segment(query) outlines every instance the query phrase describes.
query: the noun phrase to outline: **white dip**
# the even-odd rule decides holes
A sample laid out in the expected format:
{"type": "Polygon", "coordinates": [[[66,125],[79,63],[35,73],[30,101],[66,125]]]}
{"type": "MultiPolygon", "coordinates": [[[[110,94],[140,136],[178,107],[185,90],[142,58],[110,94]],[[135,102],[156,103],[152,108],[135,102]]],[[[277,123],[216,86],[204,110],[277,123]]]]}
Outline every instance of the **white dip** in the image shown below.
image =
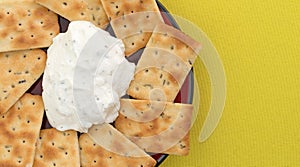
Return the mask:
{"type": "Polygon", "coordinates": [[[126,94],[126,91],[134,75],[135,65],[127,61],[124,56],[124,46],[121,40],[115,38],[109,35],[109,33],[96,27],[92,23],[85,21],[75,21],[70,23],[67,33],[61,33],[53,39],[53,43],[48,50],[48,57],[43,79],[43,97],[47,118],[52,126],[61,131],[72,129],[81,132],[87,132],[90,127],[94,124],[110,123],[114,121],[118,115],[118,111],[120,106],[120,97],[126,94]]]}

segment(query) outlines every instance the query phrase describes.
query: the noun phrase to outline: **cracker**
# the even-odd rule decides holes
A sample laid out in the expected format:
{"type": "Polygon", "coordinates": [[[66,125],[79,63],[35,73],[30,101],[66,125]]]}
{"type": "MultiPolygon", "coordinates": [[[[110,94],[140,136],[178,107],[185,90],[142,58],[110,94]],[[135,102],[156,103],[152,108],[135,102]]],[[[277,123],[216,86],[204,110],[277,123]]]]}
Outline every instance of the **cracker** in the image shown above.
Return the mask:
{"type": "Polygon", "coordinates": [[[52,40],[59,32],[58,16],[54,13],[48,10],[48,9],[33,2],[21,2],[15,3],[7,1],[7,2],[1,4],[0,7],[0,52],[1,52],[30,49],[35,48],[42,48],[50,46],[52,44],[52,40]]]}
{"type": "Polygon", "coordinates": [[[121,99],[121,104],[120,113],[118,117],[115,122],[115,127],[121,132],[127,136],[130,140],[136,144],[141,148],[148,152],[157,153],[163,153],[179,155],[187,155],[189,151],[189,131],[191,126],[193,107],[191,104],[184,104],[165,102],[152,102],[148,100],[143,100],[121,99]],[[160,103],[161,107],[163,110],[159,116],[151,121],[146,122],[141,120],[132,119],[131,115],[136,115],[136,117],[141,117],[151,111],[153,104],[151,103],[160,103]],[[131,107],[127,107],[130,105],[131,103],[131,107]]]}
{"type": "Polygon", "coordinates": [[[137,166],[150,167],[155,166],[156,162],[155,160],[131,142],[123,135],[110,125],[108,124],[101,125],[95,126],[89,132],[89,134],[93,133],[92,137],[99,140],[95,142],[88,134],[84,134],[80,136],[79,143],[80,147],[81,165],[83,167],[88,167],[99,166],[103,167],[118,166],[137,166]]]}
{"type": "Polygon", "coordinates": [[[108,19],[100,0],[36,0],[36,2],[48,8],[56,13],[57,13],[70,21],[74,21],[83,20],[92,22],[94,25],[104,29],[107,27],[108,23],[108,19]]]}
{"type": "Polygon", "coordinates": [[[0,117],[0,128],[1,126],[0,134],[1,138],[0,143],[0,166],[8,166],[6,167],[15,166],[21,166],[19,167],[32,166],[33,164],[34,157],[35,151],[35,145],[38,138],[40,129],[41,127],[44,110],[43,102],[42,97],[37,95],[25,94],[8,112],[0,117]]]}
{"type": "Polygon", "coordinates": [[[53,128],[51,129],[47,129],[41,130],[39,139],[37,142],[37,146],[34,160],[34,164],[33,167],[46,167],[50,166],[67,167],[79,167],[80,165],[79,148],[77,132],[71,130],[62,132],[53,128]]]}
{"type": "Polygon", "coordinates": [[[104,8],[109,18],[111,24],[116,36],[120,39],[122,39],[125,46],[125,55],[129,56],[146,45],[156,24],[164,22],[160,14],[159,9],[157,5],[155,0],[132,0],[128,1],[120,0],[101,0],[104,8]]]}
{"type": "Polygon", "coordinates": [[[131,96],[135,98],[142,99],[150,99],[151,93],[154,89],[160,90],[162,95],[159,99],[165,99],[170,102],[174,101],[190,70],[200,51],[201,47],[199,43],[178,30],[165,24],[159,24],[155,29],[137,65],[134,78],[129,87],[127,93],[131,96]]]}
{"type": "Polygon", "coordinates": [[[46,59],[46,53],[41,50],[37,49],[35,50],[26,50],[22,51],[6,52],[0,53],[0,74],[1,72],[0,79],[0,115],[5,113],[35,82],[39,78],[43,72],[45,67],[46,59]]]}
{"type": "Polygon", "coordinates": [[[34,0],[0,0],[0,3],[5,3],[9,2],[11,3],[14,2],[12,3],[26,2],[34,2],[34,0]]]}

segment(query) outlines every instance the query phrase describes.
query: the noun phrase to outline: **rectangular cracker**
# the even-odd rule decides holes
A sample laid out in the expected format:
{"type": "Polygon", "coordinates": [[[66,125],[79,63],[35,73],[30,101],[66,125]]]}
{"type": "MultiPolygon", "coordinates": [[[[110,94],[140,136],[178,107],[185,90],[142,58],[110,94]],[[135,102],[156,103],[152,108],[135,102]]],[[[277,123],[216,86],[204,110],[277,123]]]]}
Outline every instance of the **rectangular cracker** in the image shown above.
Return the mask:
{"type": "Polygon", "coordinates": [[[115,34],[117,38],[122,39],[125,46],[125,55],[129,56],[138,50],[146,46],[147,43],[156,24],[164,22],[160,14],[159,9],[157,5],[155,0],[132,0],[128,1],[120,0],[101,0],[105,11],[106,11],[115,34]]]}
{"type": "Polygon", "coordinates": [[[33,167],[47,167],[51,166],[66,167],[80,167],[79,146],[77,132],[72,130],[62,132],[57,130],[53,128],[50,129],[45,129],[41,130],[40,134],[39,139],[37,142],[37,146],[34,160],[34,164],[33,167]]]}
{"type": "Polygon", "coordinates": [[[36,2],[48,8],[63,17],[69,20],[70,21],[83,20],[92,22],[94,25],[104,29],[107,27],[108,23],[108,19],[100,0],[36,0],[36,2]]]}
{"type": "Polygon", "coordinates": [[[8,166],[6,167],[15,166],[32,166],[34,158],[35,152],[35,145],[38,138],[40,129],[41,127],[44,110],[43,102],[42,97],[37,95],[25,94],[8,112],[0,117],[0,128],[1,126],[0,134],[1,138],[0,143],[0,166],[8,166]]]}
{"type": "Polygon", "coordinates": [[[165,102],[152,101],[148,100],[143,100],[121,99],[121,106],[119,111],[119,115],[115,122],[115,127],[132,141],[145,151],[155,153],[163,153],[179,155],[187,155],[189,152],[189,131],[191,127],[192,121],[193,106],[190,104],[184,104],[165,102]]]}
{"type": "Polygon", "coordinates": [[[99,166],[103,167],[118,166],[136,166],[151,167],[155,166],[156,162],[155,160],[134,144],[123,135],[115,129],[115,128],[108,124],[104,124],[95,126],[90,129],[88,134],[82,134],[79,139],[80,150],[81,164],[82,167],[88,167],[99,166]]]}
{"type": "Polygon", "coordinates": [[[58,16],[54,13],[50,11],[46,8],[33,2],[21,2],[15,3],[7,1],[7,2],[1,4],[0,7],[0,52],[1,52],[30,49],[37,48],[42,48],[50,46],[52,44],[52,40],[59,32],[58,16]]]}
{"type": "Polygon", "coordinates": [[[11,106],[34,84],[36,80],[40,77],[44,70],[46,62],[46,53],[38,48],[34,50],[26,50],[22,51],[6,52],[0,53],[0,74],[1,72],[0,79],[0,115],[6,113],[11,106]]]}
{"type": "Polygon", "coordinates": [[[182,32],[172,27],[165,24],[159,24],[155,29],[137,65],[134,78],[129,87],[127,93],[131,96],[138,99],[166,100],[171,102],[175,99],[189,72],[201,49],[201,44],[196,41],[182,32]]]}

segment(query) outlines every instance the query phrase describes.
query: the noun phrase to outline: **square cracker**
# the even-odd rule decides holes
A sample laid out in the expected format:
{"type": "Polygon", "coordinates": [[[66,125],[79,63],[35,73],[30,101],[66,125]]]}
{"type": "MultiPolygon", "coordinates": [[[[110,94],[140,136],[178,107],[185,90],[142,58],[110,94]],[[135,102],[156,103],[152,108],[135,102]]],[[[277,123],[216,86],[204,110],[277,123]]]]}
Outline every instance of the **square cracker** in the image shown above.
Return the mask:
{"type": "Polygon", "coordinates": [[[49,129],[45,129],[41,130],[39,139],[37,142],[36,155],[35,153],[34,163],[33,167],[46,167],[50,166],[67,167],[79,167],[80,165],[79,148],[77,132],[71,130],[62,132],[57,130],[53,128],[49,129]]]}
{"type": "Polygon", "coordinates": [[[48,8],[63,17],[69,20],[70,21],[83,20],[92,22],[94,25],[104,29],[107,27],[108,23],[108,19],[100,0],[36,0],[36,2],[48,8]]]}
{"type": "Polygon", "coordinates": [[[89,130],[89,134],[82,134],[79,139],[80,150],[81,164],[82,167],[99,167],[97,166],[105,167],[116,166],[120,167],[127,166],[136,166],[151,167],[155,166],[156,162],[154,159],[134,144],[123,135],[115,129],[115,128],[108,124],[98,125],[93,127],[89,130]],[[101,140],[99,141],[95,141],[92,139],[101,140]]]}
{"type": "Polygon", "coordinates": [[[22,51],[6,52],[0,53],[0,74],[1,72],[0,79],[0,115],[5,113],[35,82],[39,78],[43,72],[45,67],[46,61],[46,53],[39,49],[34,50],[26,50],[22,51]]]}
{"type": "Polygon", "coordinates": [[[189,131],[191,127],[192,121],[193,106],[190,104],[183,104],[167,102],[159,102],[157,101],[143,100],[121,99],[121,106],[119,111],[119,115],[115,122],[115,127],[132,141],[145,151],[155,153],[163,153],[179,155],[187,155],[189,152],[189,131]]]}
{"type": "Polygon", "coordinates": [[[165,24],[158,24],[156,27],[137,65],[134,78],[129,87],[127,93],[131,96],[138,99],[167,100],[171,102],[175,99],[189,72],[201,49],[201,44],[196,41],[182,32],[172,27],[165,24]]]}
{"type": "Polygon", "coordinates": [[[41,127],[44,110],[43,102],[42,97],[37,95],[25,94],[8,112],[0,117],[0,128],[1,126],[0,134],[1,138],[0,143],[0,166],[12,167],[10,166],[19,167],[32,166],[34,158],[35,150],[35,145],[38,138],[40,129],[41,127]]]}
{"type": "Polygon", "coordinates": [[[12,2],[6,1],[5,3],[1,3],[0,8],[0,52],[20,50],[30,49],[35,48],[42,48],[50,46],[52,43],[52,39],[59,33],[59,29],[58,18],[56,14],[50,11],[46,8],[33,2],[28,1],[24,2],[12,2]]]}
{"type": "Polygon", "coordinates": [[[146,45],[156,24],[164,22],[160,14],[159,9],[157,5],[155,0],[132,0],[128,1],[120,0],[101,0],[104,8],[108,16],[116,37],[123,40],[125,47],[125,55],[129,56],[146,45]]]}

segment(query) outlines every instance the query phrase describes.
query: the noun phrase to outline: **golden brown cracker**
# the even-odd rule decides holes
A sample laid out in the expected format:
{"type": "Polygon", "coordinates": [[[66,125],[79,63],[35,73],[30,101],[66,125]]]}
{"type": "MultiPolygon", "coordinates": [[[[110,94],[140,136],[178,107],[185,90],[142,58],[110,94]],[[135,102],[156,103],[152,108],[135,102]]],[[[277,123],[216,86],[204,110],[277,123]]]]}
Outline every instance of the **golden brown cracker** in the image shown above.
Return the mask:
{"type": "Polygon", "coordinates": [[[78,167],[80,166],[79,147],[77,132],[71,130],[62,132],[57,130],[53,128],[49,129],[47,129],[41,130],[40,134],[39,139],[37,142],[37,146],[35,156],[34,163],[33,167],[46,167],[51,166],[78,167]]]}
{"type": "Polygon", "coordinates": [[[35,82],[40,77],[44,70],[46,62],[46,53],[41,50],[38,49],[34,50],[26,50],[22,51],[6,52],[0,53],[0,74],[1,72],[0,79],[0,115],[5,113],[35,82]]]}
{"type": "Polygon", "coordinates": [[[152,101],[147,100],[143,100],[121,99],[121,104],[120,113],[118,117],[115,122],[115,126],[118,130],[124,134],[132,141],[147,152],[160,153],[164,153],[180,155],[187,155],[189,151],[189,131],[191,126],[192,120],[192,116],[193,106],[189,104],[184,104],[165,102],[159,102],[162,106],[163,110],[157,118],[147,122],[137,121],[130,118],[128,113],[136,114],[138,117],[142,117],[143,114],[147,114],[150,110],[152,101]],[[132,103],[132,107],[128,107],[128,105],[124,105],[124,102],[128,104],[132,103]],[[147,105],[149,107],[139,107],[147,105]]]}
{"type": "Polygon", "coordinates": [[[194,40],[190,37],[186,35],[182,32],[172,27],[165,24],[160,24],[156,26],[156,27],[137,65],[134,78],[129,87],[127,93],[131,96],[135,98],[142,99],[150,99],[151,95],[151,90],[152,92],[154,88],[160,90],[162,95],[160,99],[165,99],[170,102],[174,101],[186,78],[191,69],[193,64],[197,57],[201,48],[201,44],[194,40]],[[150,85],[152,86],[147,89],[143,88],[143,86],[150,85]]]}
{"type": "Polygon", "coordinates": [[[46,8],[33,2],[23,2],[15,3],[7,1],[7,2],[1,4],[0,7],[0,52],[1,52],[30,49],[37,48],[42,48],[50,46],[52,44],[52,40],[59,32],[58,16],[54,13],[46,8]]]}
{"type": "Polygon", "coordinates": [[[18,166],[22,167],[27,166],[32,166],[34,158],[35,152],[35,145],[37,141],[42,122],[44,110],[43,102],[42,97],[37,95],[25,94],[8,112],[0,117],[0,128],[1,126],[0,134],[1,138],[0,143],[0,166],[18,166]]]}
{"type": "Polygon", "coordinates": [[[80,146],[81,166],[83,167],[104,166],[102,167],[117,166],[136,166],[151,167],[155,166],[156,162],[153,158],[144,152],[134,144],[128,140],[128,139],[109,124],[103,124],[92,128],[89,134],[84,134],[80,136],[79,142],[80,146]],[[95,138],[101,141],[96,141],[91,138],[99,136],[101,138],[95,138]],[[93,137],[90,136],[91,132],[93,137]]]}
{"type": "Polygon", "coordinates": [[[94,25],[104,29],[105,28],[107,27],[108,23],[108,19],[106,14],[103,8],[102,4],[100,0],[36,0],[36,2],[46,7],[70,21],[74,21],[83,20],[92,22],[94,25]]]}
{"type": "Polygon", "coordinates": [[[122,39],[125,45],[125,55],[129,56],[146,45],[156,24],[164,22],[159,12],[159,9],[157,5],[155,0],[132,0],[128,1],[118,0],[101,0],[104,8],[108,16],[115,34],[118,38],[122,39]]]}

